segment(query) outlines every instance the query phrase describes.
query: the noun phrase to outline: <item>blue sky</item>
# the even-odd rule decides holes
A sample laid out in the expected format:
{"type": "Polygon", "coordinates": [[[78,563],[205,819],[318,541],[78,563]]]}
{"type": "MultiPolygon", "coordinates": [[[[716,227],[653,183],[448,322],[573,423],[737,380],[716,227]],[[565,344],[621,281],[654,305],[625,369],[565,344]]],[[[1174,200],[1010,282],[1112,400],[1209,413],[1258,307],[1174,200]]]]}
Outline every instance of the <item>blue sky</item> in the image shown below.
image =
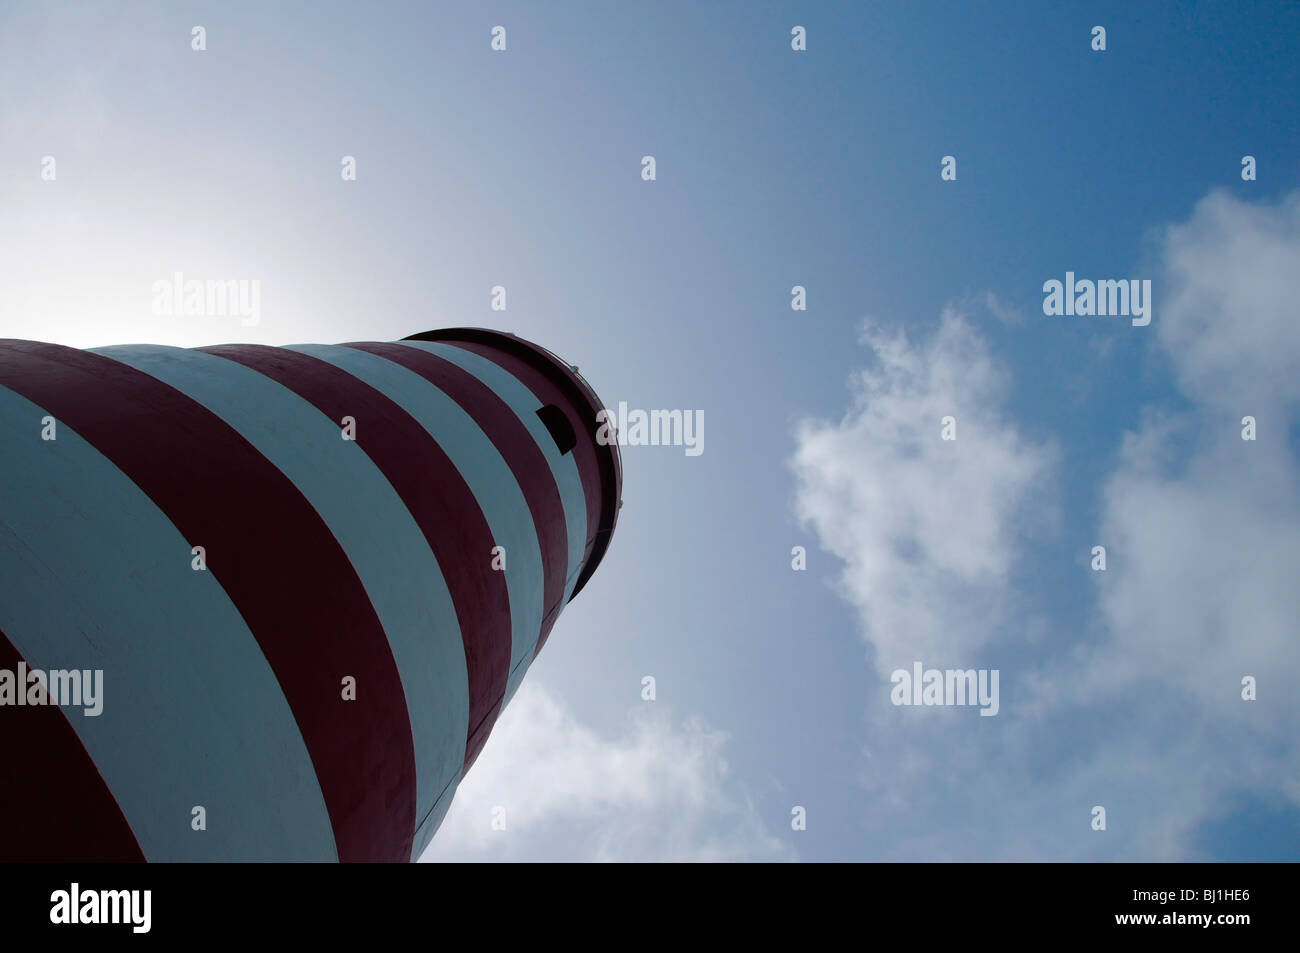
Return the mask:
{"type": "Polygon", "coordinates": [[[0,20],[0,334],[73,344],[381,341],[444,325],[496,326],[539,342],[579,366],[608,406],[703,410],[706,448],[624,447],[625,507],[607,560],[563,618],[461,791],[428,859],[1300,859],[1300,706],[1298,436],[1300,342],[1291,277],[1300,267],[1300,10],[1283,4],[556,4],[4,5],[0,20]],[[998,668],[1001,712],[892,707],[889,672],[916,659],[939,668],[998,668]],[[262,321],[151,315],[151,284],[174,274],[261,280],[262,321]],[[1153,281],[1153,320],[1044,316],[1042,283],[1065,276],[1153,281]],[[957,417],[958,440],[939,441],[941,415],[957,417]],[[1259,678],[1258,701],[1241,700],[1241,676],[1259,678]],[[1109,549],[1105,574],[1088,568],[1095,544],[1109,549]],[[488,828],[493,805],[508,807],[507,831],[488,828]],[[791,311],[791,286],[807,287],[807,311],[791,311]],[[507,287],[507,311],[489,309],[492,286],[507,287]],[[1241,181],[1241,156],[1256,157],[1258,180],[1241,181]],[[1238,437],[1245,414],[1258,418],[1257,441],[1238,437]],[[940,181],[943,155],[957,158],[957,181],[940,181]],[[356,156],[357,181],[340,180],[343,155],[356,156]],[[641,180],[641,156],[656,156],[656,181],[641,180]],[[791,50],[792,26],[807,28],[807,51],[791,50]],[[57,158],[57,181],[40,180],[44,155],[57,158]],[[1092,26],[1107,28],[1107,50],[1090,49],[1092,26]],[[207,28],[207,50],[190,49],[193,25],[207,28]],[[507,28],[507,50],[489,49],[496,24],[507,28]],[[807,571],[790,568],[795,545],[807,547],[807,571]],[[807,830],[791,830],[793,806],[807,808],[807,830]],[[1107,830],[1091,829],[1093,806],[1107,808],[1107,830]],[[656,701],[641,700],[643,676],[656,677],[656,701]]]}

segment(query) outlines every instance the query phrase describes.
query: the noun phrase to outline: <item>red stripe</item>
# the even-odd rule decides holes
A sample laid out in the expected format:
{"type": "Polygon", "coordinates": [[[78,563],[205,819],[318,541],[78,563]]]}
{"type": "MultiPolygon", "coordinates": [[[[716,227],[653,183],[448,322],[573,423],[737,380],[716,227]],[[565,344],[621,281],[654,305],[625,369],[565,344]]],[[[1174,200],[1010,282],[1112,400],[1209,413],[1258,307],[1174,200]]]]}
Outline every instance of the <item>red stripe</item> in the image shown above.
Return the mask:
{"type": "Polygon", "coordinates": [[[402,685],[387,640],[366,592],[338,542],[298,488],[220,418],[170,386],[108,357],[51,344],[13,341],[0,354],[0,382],[44,408],[107,456],[158,505],[189,542],[207,547],[208,566],[246,620],[281,685],[309,751],[332,822],[339,858],[344,861],[409,861],[416,814],[414,748],[402,685]],[[357,701],[341,699],[343,676],[357,678],[357,701]]]}
{"type": "Polygon", "coordinates": [[[364,342],[345,345],[386,358],[420,375],[449,396],[472,418],[504,458],[522,491],[530,511],[538,539],[544,567],[544,614],[538,641],[543,643],[562,607],[567,567],[567,528],[562,499],[549,463],[529,431],[509,405],[489,387],[472,374],[438,356],[418,348],[400,344],[364,342]]]}
{"type": "Polygon", "coordinates": [[[473,762],[498,716],[508,680],[511,649],[511,626],[508,594],[503,574],[490,571],[491,529],[468,485],[444,451],[417,420],[387,396],[335,365],[307,354],[263,345],[227,345],[199,349],[237,362],[262,373],[303,397],[336,422],[349,415],[357,421],[357,443],[385,475],[423,532],[444,575],[456,611],[465,648],[469,686],[466,768],[473,762]]]}
{"type": "MultiPolygon", "coordinates": [[[[0,836],[0,862],[141,862],[146,860],[121,809],[63,710],[51,705],[12,707],[0,707],[0,761],[5,775],[0,785],[0,816],[7,826],[0,836]]],[[[0,668],[15,673],[23,656],[0,630],[0,668]]],[[[15,685],[15,691],[26,692],[26,686],[15,685]]]]}
{"type": "Polygon", "coordinates": [[[512,357],[535,371],[558,390],[571,424],[576,420],[581,424],[574,429],[592,440],[591,447],[596,457],[599,482],[599,519],[594,539],[590,539],[586,555],[577,575],[570,601],[583,589],[607,553],[622,504],[621,494],[622,476],[621,456],[616,443],[603,444],[597,438],[599,434],[597,421],[603,406],[590,386],[573,367],[548,350],[511,334],[484,328],[452,328],[424,332],[409,336],[403,341],[437,341],[451,343],[481,345],[491,350],[478,351],[505,367],[501,357],[512,357]]]}
{"type": "MultiPolygon", "coordinates": [[[[485,344],[458,340],[448,340],[444,343],[460,347],[478,354],[491,360],[513,375],[532,391],[544,405],[556,405],[567,415],[579,438],[572,452],[583,488],[587,514],[587,538],[584,550],[584,562],[590,558],[601,525],[602,487],[600,468],[595,449],[595,435],[597,427],[594,419],[584,419],[566,395],[545,375],[521,359],[485,344]]],[[[545,640],[539,640],[538,651],[545,640]]]]}

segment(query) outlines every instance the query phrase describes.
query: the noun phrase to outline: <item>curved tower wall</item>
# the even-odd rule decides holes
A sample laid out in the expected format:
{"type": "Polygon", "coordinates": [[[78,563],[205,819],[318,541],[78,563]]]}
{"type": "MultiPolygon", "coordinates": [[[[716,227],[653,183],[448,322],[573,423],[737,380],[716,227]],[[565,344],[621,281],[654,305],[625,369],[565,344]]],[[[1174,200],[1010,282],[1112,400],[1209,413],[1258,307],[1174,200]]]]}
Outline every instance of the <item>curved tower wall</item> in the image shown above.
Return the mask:
{"type": "Polygon", "coordinates": [[[293,346],[229,345],[191,349],[136,344],[83,350],[29,341],[0,340],[0,762],[7,776],[0,788],[0,859],[406,861],[418,857],[563,607],[587,582],[608,546],[620,502],[621,472],[617,448],[596,441],[598,400],[580,375],[549,352],[511,335],[479,329],[447,329],[396,342],[293,346]],[[68,703],[74,678],[91,692],[101,671],[100,714],[83,704],[18,704],[41,691],[32,670],[59,673],[44,679],[68,703]]]}

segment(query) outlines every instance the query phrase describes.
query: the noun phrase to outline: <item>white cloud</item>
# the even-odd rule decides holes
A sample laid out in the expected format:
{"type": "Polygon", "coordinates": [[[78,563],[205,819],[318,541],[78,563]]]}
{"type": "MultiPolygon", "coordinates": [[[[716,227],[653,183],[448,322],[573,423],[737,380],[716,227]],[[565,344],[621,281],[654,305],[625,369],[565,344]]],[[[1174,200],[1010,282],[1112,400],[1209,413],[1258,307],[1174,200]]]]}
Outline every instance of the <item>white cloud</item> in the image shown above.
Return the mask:
{"type": "MultiPolygon", "coordinates": [[[[1098,586],[1093,627],[1068,606],[1055,621],[1054,654],[1023,673],[1019,687],[1003,679],[1003,713],[988,726],[953,711],[901,711],[884,701],[885,685],[868,699],[863,779],[870,808],[863,825],[886,859],[1196,859],[1202,825],[1233,807],[1241,791],[1300,804],[1300,644],[1296,626],[1300,616],[1300,477],[1290,437],[1300,392],[1300,323],[1291,283],[1300,272],[1300,195],[1270,204],[1245,203],[1216,192],[1200,203],[1189,220],[1164,231],[1152,339],[1189,404],[1176,410],[1147,406],[1134,433],[1116,435],[1118,464],[1100,489],[1097,539],[1108,547],[1108,571],[1088,577],[1098,586]],[[1249,673],[1259,680],[1259,701],[1242,702],[1240,679],[1249,673]],[[1108,832],[1090,830],[1090,810],[1096,803],[1108,809],[1108,832]],[[1241,417],[1256,416],[1259,439],[1240,440],[1241,417]]],[[[950,313],[933,340],[921,346],[869,327],[866,335],[879,367],[855,375],[853,402],[841,423],[807,422],[798,431],[796,508],[827,548],[846,562],[840,590],[862,612],[865,639],[876,646],[886,669],[902,658],[963,660],[1017,605],[1016,561],[1030,549],[1021,497],[1050,485],[1052,449],[1028,444],[999,412],[1007,382],[974,332],[950,313]],[[957,445],[937,443],[937,418],[950,412],[960,421],[957,445]]]]}
{"type": "Polygon", "coordinates": [[[494,728],[487,746],[461,785],[444,822],[423,859],[636,860],[712,861],[793,859],[793,851],[770,834],[742,787],[731,779],[722,753],[728,738],[695,718],[675,727],[664,703],[647,704],[630,720],[628,733],[622,739],[605,739],[578,721],[559,699],[538,685],[526,681],[494,728]],[[505,830],[492,830],[493,807],[505,808],[505,830]]]}
{"type": "Polygon", "coordinates": [[[797,516],[816,531],[821,545],[847,563],[838,584],[843,595],[859,609],[882,670],[909,666],[914,659],[961,662],[996,632],[1006,610],[1006,588],[1017,559],[1017,533],[1036,521],[1051,526],[1053,514],[1047,500],[1055,449],[1026,440],[1001,413],[1008,382],[980,337],[958,313],[948,310],[931,339],[917,345],[868,321],[861,340],[875,353],[875,366],[852,375],[852,404],[841,422],[805,421],[798,428],[793,467],[798,481],[795,503],[797,516]],[[955,417],[957,440],[941,440],[941,418],[955,417]]]}
{"type": "Polygon", "coordinates": [[[1093,679],[1114,685],[1149,676],[1174,684],[1223,717],[1251,717],[1240,697],[1242,675],[1255,675],[1277,730],[1294,740],[1299,710],[1291,687],[1300,677],[1300,643],[1295,625],[1300,618],[1300,472],[1288,444],[1289,408],[1300,396],[1300,325],[1292,282],[1300,272],[1300,193],[1274,206],[1245,203],[1218,192],[1199,203],[1190,221],[1167,230],[1163,253],[1166,284],[1175,290],[1157,317],[1160,341],[1197,413],[1175,418],[1149,414],[1137,432],[1126,437],[1120,466],[1105,487],[1101,537],[1107,541],[1113,564],[1102,585],[1101,605],[1112,638],[1094,662],[1093,679]],[[1241,417],[1256,416],[1258,440],[1241,440],[1241,417]]]}
{"type": "Polygon", "coordinates": [[[1167,228],[1164,236],[1162,292],[1169,297],[1153,318],[1162,345],[1173,360],[1184,392],[1205,408],[1223,408],[1240,416],[1300,399],[1300,298],[1293,283],[1300,274],[1300,192],[1291,194],[1275,206],[1242,202],[1223,192],[1214,192],[1199,202],[1190,221],[1167,228]]]}
{"type": "Polygon", "coordinates": [[[992,291],[985,292],[984,305],[993,316],[1006,325],[1018,326],[1024,323],[1024,314],[1020,309],[998,298],[992,291]]]}

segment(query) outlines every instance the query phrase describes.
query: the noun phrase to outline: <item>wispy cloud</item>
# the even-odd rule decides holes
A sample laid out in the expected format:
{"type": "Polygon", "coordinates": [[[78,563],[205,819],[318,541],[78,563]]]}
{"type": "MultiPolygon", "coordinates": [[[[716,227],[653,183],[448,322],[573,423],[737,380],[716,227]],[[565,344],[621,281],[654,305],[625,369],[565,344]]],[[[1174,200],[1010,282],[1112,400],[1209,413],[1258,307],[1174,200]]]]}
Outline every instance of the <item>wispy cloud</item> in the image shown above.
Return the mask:
{"type": "Polygon", "coordinates": [[[1023,312],[1018,308],[1001,299],[990,291],[985,293],[984,304],[988,311],[1004,324],[1017,326],[1023,324],[1025,319],[1023,312]]]}
{"type": "Polygon", "coordinates": [[[487,747],[461,785],[446,819],[423,860],[472,860],[495,859],[701,861],[794,859],[793,850],[772,835],[742,786],[732,778],[723,755],[728,736],[693,718],[677,725],[663,702],[648,704],[629,720],[622,738],[605,738],[577,720],[559,698],[533,682],[525,682],[494,729],[487,747]]]}
{"type": "MultiPolygon", "coordinates": [[[[1300,474],[1290,437],[1300,385],[1300,331],[1292,282],[1300,270],[1300,197],[1258,205],[1213,192],[1186,221],[1165,229],[1157,262],[1165,301],[1157,303],[1153,343],[1187,403],[1145,407],[1135,432],[1114,434],[1118,465],[1102,484],[1096,539],[1108,548],[1107,570],[1093,575],[1096,605],[1059,607],[1045,658],[1003,688],[1004,711],[990,728],[946,713],[904,718],[884,701],[885,685],[868,694],[863,779],[872,808],[865,825],[890,858],[1174,859],[1202,857],[1204,825],[1232,810],[1243,790],[1300,805],[1300,704],[1291,688],[1300,676],[1295,620],[1300,617],[1300,474]],[[1087,821],[1093,804],[1108,808],[1108,832],[1093,832],[1087,821]],[[1243,701],[1241,678],[1258,679],[1258,701],[1243,701]],[[1255,417],[1257,440],[1242,440],[1243,416],[1255,417]]],[[[864,637],[888,668],[902,658],[958,658],[989,640],[1023,586],[1017,566],[1034,551],[1022,500],[1052,486],[1052,448],[1026,443],[1003,402],[1008,371],[995,365],[977,332],[950,312],[932,339],[920,345],[870,326],[865,337],[876,366],[855,376],[852,402],[841,423],[807,422],[798,431],[796,507],[826,548],[846,561],[840,591],[862,614],[864,637]],[[933,438],[944,413],[958,418],[959,440],[947,447],[933,438]]]]}
{"type": "Polygon", "coordinates": [[[1143,672],[1174,683],[1223,717],[1246,718],[1239,680],[1248,673],[1260,679],[1272,725],[1295,741],[1299,706],[1288,686],[1300,679],[1300,650],[1295,627],[1300,611],[1296,574],[1300,559],[1300,471],[1288,439],[1296,402],[1300,397],[1300,328],[1293,282],[1300,269],[1300,193],[1272,206],[1249,204],[1218,192],[1201,201],[1189,222],[1167,229],[1163,262],[1171,298],[1160,315],[1159,340],[1195,410],[1176,416],[1154,412],[1124,441],[1121,464],[1105,488],[1101,535],[1115,555],[1113,570],[1102,579],[1101,604],[1112,639],[1095,661],[1100,679],[1125,682],[1143,672]],[[1243,440],[1243,417],[1253,417],[1257,439],[1243,440]]]}
{"type": "Polygon", "coordinates": [[[852,375],[852,403],[840,422],[808,420],[799,425],[793,467],[798,482],[795,500],[797,516],[816,531],[820,544],[846,562],[838,583],[842,593],[861,612],[866,640],[875,647],[882,670],[910,664],[912,659],[961,659],[990,638],[1002,621],[1007,587],[1017,560],[1020,539],[1032,525],[1053,526],[1050,496],[1056,450],[1025,439],[1003,412],[1008,379],[977,332],[955,310],[947,310],[936,333],[915,344],[904,335],[868,321],[861,338],[875,358],[874,366],[852,375]],[[942,440],[943,418],[953,417],[956,440],[942,440]]]}

